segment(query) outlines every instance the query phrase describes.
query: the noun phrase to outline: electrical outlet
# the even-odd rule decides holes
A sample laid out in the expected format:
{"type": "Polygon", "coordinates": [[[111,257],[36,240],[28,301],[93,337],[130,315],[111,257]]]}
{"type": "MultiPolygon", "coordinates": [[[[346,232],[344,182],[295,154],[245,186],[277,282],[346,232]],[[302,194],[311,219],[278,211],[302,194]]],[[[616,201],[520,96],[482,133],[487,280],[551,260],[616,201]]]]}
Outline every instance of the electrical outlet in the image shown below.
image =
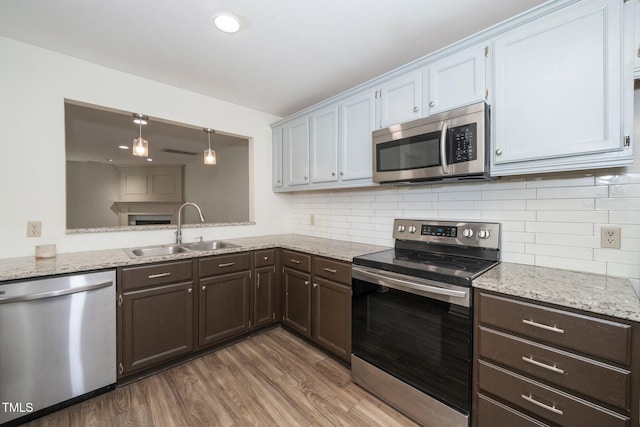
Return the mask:
{"type": "Polygon", "coordinates": [[[27,224],[27,237],[39,237],[41,236],[42,226],[42,222],[40,221],[29,221],[27,224]]]}
{"type": "Polygon", "coordinates": [[[620,249],[621,245],[621,231],[620,227],[612,227],[601,227],[601,248],[605,248],[620,249]]]}

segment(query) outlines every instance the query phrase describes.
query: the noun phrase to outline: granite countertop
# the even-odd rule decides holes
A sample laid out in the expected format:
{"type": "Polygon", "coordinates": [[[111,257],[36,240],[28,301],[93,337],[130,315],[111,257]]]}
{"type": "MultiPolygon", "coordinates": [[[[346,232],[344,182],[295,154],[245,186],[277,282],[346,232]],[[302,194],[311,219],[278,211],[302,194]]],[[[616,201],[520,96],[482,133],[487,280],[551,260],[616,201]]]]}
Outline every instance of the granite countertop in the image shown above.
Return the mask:
{"type": "Polygon", "coordinates": [[[155,257],[130,258],[123,249],[115,249],[70,253],[58,253],[55,258],[43,259],[37,259],[32,256],[0,259],[0,281],[7,281],[41,277],[45,276],[80,272],[124,266],[145,264],[162,261],[169,261],[206,256],[280,247],[286,249],[297,250],[313,254],[350,262],[356,256],[388,249],[387,247],[291,234],[228,239],[222,239],[226,242],[241,245],[237,247],[207,251],[187,252],[171,255],[155,257]]]}
{"type": "Polygon", "coordinates": [[[572,271],[503,262],[473,281],[474,287],[529,299],[611,316],[634,321],[640,321],[640,301],[628,279],[572,271]]]}
{"type": "MultiPolygon", "coordinates": [[[[640,301],[628,279],[571,271],[503,262],[473,281],[474,287],[510,295],[640,322],[640,301]]],[[[355,256],[390,249],[387,247],[292,234],[227,239],[223,241],[239,245],[239,247],[207,251],[189,252],[157,257],[130,258],[123,249],[116,249],[71,253],[60,253],[55,258],[37,260],[32,256],[0,259],[0,281],[9,281],[135,265],[272,248],[291,249],[350,262],[355,256]]]]}

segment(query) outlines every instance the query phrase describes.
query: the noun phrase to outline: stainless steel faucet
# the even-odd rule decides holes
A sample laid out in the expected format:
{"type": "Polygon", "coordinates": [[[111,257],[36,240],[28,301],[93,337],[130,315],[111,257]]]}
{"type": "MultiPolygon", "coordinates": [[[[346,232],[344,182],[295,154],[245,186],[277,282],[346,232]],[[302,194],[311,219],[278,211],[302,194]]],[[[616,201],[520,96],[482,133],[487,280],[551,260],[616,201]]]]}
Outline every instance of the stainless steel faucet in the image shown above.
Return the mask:
{"type": "Polygon", "coordinates": [[[205,220],[201,211],[201,210],[197,204],[189,202],[185,202],[179,209],[178,214],[177,231],[175,232],[176,236],[176,244],[182,244],[182,216],[181,218],[183,208],[188,205],[192,206],[197,209],[200,217],[201,222],[204,224],[205,220]]]}

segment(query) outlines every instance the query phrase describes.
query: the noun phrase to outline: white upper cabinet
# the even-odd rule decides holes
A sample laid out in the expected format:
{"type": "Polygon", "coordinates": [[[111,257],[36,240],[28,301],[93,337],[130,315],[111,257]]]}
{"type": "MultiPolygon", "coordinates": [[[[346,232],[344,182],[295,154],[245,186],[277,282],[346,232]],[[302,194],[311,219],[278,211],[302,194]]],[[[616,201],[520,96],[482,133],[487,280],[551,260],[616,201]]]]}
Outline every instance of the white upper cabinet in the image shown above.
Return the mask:
{"type": "Polygon", "coordinates": [[[318,110],[310,115],[311,137],[310,141],[311,153],[311,183],[328,182],[333,182],[338,180],[338,108],[337,104],[318,110]]]}
{"type": "Polygon", "coordinates": [[[422,99],[422,116],[427,116],[483,100],[485,96],[485,61],[486,43],[470,47],[429,64],[423,71],[422,75],[423,79],[422,87],[424,92],[422,99]]]}
{"type": "Polygon", "coordinates": [[[381,84],[376,94],[378,101],[378,128],[384,128],[391,125],[405,122],[416,119],[421,117],[420,107],[421,87],[421,77],[419,71],[415,71],[399,75],[399,76],[381,84]]]}
{"type": "Polygon", "coordinates": [[[494,40],[494,99],[492,113],[493,131],[492,175],[502,175],[611,166],[633,158],[632,150],[625,146],[624,129],[624,98],[633,95],[622,89],[628,85],[623,79],[625,73],[621,56],[623,51],[623,0],[585,0],[555,11],[498,36],[494,40]]]}
{"type": "Polygon", "coordinates": [[[306,115],[305,117],[298,119],[284,125],[284,164],[285,186],[291,186],[309,184],[309,119],[306,115]]]}
{"type": "Polygon", "coordinates": [[[635,0],[635,22],[634,26],[635,30],[635,41],[633,50],[634,52],[634,64],[635,70],[634,75],[636,79],[640,79],[640,0],[635,0]]]}
{"type": "Polygon", "coordinates": [[[281,126],[273,129],[272,132],[272,187],[277,188],[282,187],[283,183],[283,169],[282,165],[283,155],[283,129],[281,126]]]}
{"type": "Polygon", "coordinates": [[[341,124],[340,129],[340,166],[339,173],[341,181],[347,181],[372,178],[372,132],[375,127],[375,100],[371,91],[367,90],[351,96],[340,103],[341,124]]]}

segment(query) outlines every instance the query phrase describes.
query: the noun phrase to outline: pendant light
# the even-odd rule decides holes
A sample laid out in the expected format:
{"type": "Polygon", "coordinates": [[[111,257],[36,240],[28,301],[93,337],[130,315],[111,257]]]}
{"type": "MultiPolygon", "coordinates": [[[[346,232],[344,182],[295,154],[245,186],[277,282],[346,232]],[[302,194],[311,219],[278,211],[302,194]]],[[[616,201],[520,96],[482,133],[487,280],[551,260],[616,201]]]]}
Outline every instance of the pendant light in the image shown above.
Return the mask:
{"type": "Polygon", "coordinates": [[[133,140],[133,146],[132,150],[134,156],[143,157],[148,157],[148,140],[143,139],[141,134],[142,126],[147,124],[148,116],[143,115],[138,113],[133,114],[134,119],[134,123],[139,124],[139,137],[133,140]]]}
{"type": "Polygon", "coordinates": [[[208,149],[204,151],[204,164],[207,165],[216,165],[216,151],[211,149],[211,134],[216,132],[215,131],[209,128],[204,128],[203,131],[208,134],[208,149]]]}

